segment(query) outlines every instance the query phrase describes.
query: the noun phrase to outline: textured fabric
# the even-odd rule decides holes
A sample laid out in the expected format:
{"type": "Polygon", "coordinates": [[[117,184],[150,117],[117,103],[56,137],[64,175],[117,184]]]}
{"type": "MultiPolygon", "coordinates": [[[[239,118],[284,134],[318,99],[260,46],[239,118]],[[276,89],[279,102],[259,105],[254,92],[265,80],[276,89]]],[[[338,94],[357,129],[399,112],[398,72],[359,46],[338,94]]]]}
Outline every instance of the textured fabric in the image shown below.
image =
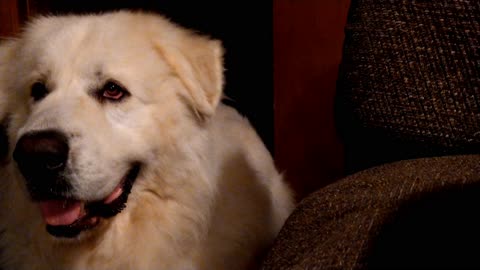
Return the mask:
{"type": "Polygon", "coordinates": [[[347,168],[349,172],[359,172],[318,191],[301,202],[284,226],[263,265],[263,269],[350,269],[435,268],[458,269],[464,267],[480,268],[477,248],[480,242],[480,224],[476,216],[480,211],[480,155],[455,156],[459,154],[480,154],[480,1],[456,0],[353,0],[346,29],[344,53],[337,85],[336,112],[338,130],[345,144],[347,168]],[[372,166],[403,159],[411,159],[367,169],[372,166]]]}
{"type": "Polygon", "coordinates": [[[477,248],[480,241],[480,222],[475,221],[480,210],[480,155],[470,155],[420,159],[399,162],[372,168],[348,177],[315,193],[303,200],[287,221],[269,254],[264,262],[263,269],[360,269],[404,267],[457,267],[475,264],[480,267],[476,248],[472,251],[471,246],[465,246],[470,238],[477,248]]]}
{"type": "Polygon", "coordinates": [[[337,125],[346,145],[348,170],[355,171],[386,162],[409,158],[466,153],[480,153],[480,1],[458,0],[437,0],[433,1],[407,0],[392,1],[382,0],[353,0],[351,7],[346,32],[343,61],[338,81],[337,106],[337,125]]]}

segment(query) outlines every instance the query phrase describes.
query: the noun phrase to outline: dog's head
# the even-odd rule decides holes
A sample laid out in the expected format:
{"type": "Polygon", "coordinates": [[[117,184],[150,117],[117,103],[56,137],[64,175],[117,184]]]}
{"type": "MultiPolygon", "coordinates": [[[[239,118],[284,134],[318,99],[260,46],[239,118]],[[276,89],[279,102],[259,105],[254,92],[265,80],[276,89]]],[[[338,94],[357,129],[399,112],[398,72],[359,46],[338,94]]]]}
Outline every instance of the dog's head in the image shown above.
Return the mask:
{"type": "Polygon", "coordinates": [[[101,220],[114,216],[126,206],[129,194],[136,181],[141,181],[142,171],[160,157],[162,152],[180,143],[188,143],[188,139],[207,117],[213,114],[221,96],[222,80],[222,49],[220,43],[178,27],[157,15],[124,12],[99,15],[54,17],[40,18],[31,23],[17,42],[15,60],[10,68],[14,75],[8,89],[15,94],[15,99],[24,101],[14,111],[12,123],[15,133],[13,137],[13,158],[23,178],[31,198],[39,207],[50,234],[61,237],[75,237],[85,230],[96,227],[101,220]]]}

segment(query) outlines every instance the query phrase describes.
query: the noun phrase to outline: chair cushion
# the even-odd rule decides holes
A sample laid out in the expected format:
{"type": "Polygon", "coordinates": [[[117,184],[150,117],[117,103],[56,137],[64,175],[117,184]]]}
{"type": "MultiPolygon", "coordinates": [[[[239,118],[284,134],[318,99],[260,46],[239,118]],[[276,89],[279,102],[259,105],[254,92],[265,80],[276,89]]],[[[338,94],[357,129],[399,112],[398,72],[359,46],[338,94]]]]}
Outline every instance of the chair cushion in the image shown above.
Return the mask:
{"type": "Polygon", "coordinates": [[[347,168],[351,173],[368,167],[402,159],[455,154],[480,154],[480,25],[480,6],[474,1],[459,0],[405,1],[352,0],[346,31],[343,59],[337,85],[336,113],[338,129],[345,142],[347,154],[347,168]]]}
{"type": "Polygon", "coordinates": [[[316,192],[302,201],[287,221],[263,265],[263,269],[367,269],[404,268],[445,267],[480,266],[477,249],[480,242],[480,223],[477,216],[480,211],[480,155],[467,155],[407,160],[368,169],[345,178],[316,192]]]}

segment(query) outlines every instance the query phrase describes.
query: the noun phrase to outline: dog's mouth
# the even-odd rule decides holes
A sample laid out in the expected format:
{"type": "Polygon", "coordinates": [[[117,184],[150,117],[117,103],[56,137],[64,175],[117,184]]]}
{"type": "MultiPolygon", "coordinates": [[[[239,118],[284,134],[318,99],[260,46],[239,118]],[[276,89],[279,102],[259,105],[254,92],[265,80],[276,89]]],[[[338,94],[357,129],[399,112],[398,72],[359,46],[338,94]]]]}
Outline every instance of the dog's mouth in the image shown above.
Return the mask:
{"type": "Polygon", "coordinates": [[[77,236],[83,231],[92,229],[100,223],[101,218],[110,218],[121,212],[126,206],[127,200],[134,183],[140,171],[140,163],[135,163],[128,171],[118,186],[106,197],[102,200],[92,202],[79,200],[74,198],[62,198],[50,200],[43,200],[38,202],[41,213],[46,224],[46,228],[47,232],[56,237],[72,238],[77,236]]]}

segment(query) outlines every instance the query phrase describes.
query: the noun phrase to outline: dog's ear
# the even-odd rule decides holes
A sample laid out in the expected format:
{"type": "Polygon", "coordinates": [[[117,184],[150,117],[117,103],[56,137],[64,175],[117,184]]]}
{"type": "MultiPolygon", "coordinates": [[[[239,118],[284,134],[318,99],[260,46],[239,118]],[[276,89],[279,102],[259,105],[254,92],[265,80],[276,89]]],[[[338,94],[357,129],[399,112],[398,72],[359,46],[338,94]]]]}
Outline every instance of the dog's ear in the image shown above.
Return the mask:
{"type": "Polygon", "coordinates": [[[10,68],[11,61],[13,61],[14,55],[14,51],[16,47],[16,42],[13,40],[8,40],[6,41],[1,41],[0,44],[0,163],[5,159],[8,153],[9,148],[8,133],[8,125],[10,121],[9,111],[9,107],[13,106],[11,102],[10,92],[8,91],[7,80],[10,79],[8,68],[10,68]]]}
{"type": "Polygon", "coordinates": [[[214,112],[222,96],[223,80],[223,49],[220,41],[209,39],[209,38],[188,32],[174,38],[174,40],[162,41],[157,48],[184,85],[188,92],[188,99],[198,116],[203,117],[211,116],[214,112]]]}

